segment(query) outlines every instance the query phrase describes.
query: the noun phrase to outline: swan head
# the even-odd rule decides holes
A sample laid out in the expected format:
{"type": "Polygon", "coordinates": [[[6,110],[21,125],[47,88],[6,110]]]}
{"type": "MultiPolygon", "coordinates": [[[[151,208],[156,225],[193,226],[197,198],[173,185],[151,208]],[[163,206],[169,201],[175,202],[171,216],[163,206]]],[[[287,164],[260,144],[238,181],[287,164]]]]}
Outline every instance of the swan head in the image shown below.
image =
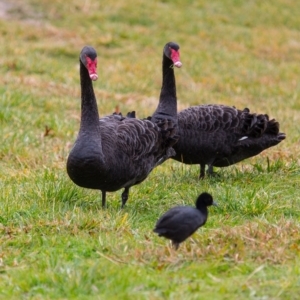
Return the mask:
{"type": "Polygon", "coordinates": [[[183,65],[182,64],[180,60],[180,55],[179,48],[180,48],[178,44],[174,42],[170,42],[166,44],[163,51],[164,55],[165,56],[171,60],[174,66],[179,68],[183,65]]]}
{"type": "Polygon", "coordinates": [[[94,81],[98,79],[97,70],[97,53],[95,49],[93,47],[89,46],[85,46],[82,50],[80,56],[80,60],[84,66],[85,66],[88,71],[90,78],[90,79],[94,81]]]}

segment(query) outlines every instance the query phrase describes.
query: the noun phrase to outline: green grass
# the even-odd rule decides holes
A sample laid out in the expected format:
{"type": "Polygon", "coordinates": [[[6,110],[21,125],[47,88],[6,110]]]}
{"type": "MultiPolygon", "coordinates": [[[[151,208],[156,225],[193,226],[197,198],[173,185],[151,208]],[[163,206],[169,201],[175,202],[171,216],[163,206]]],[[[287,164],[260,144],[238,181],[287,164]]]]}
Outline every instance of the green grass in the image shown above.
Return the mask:
{"type": "Polygon", "coordinates": [[[300,118],[300,44],[299,40],[300,18],[300,5],[297,0],[268,2],[231,0],[207,1],[146,1],[136,0],[103,2],[99,1],[26,0],[12,2],[0,24],[0,133],[2,140],[0,147],[0,299],[298,299],[300,287],[300,208],[298,191],[300,184],[299,148],[300,118]],[[132,188],[126,208],[120,211],[121,191],[107,194],[108,209],[102,211],[99,192],[80,188],[71,182],[65,171],[66,158],[77,135],[80,115],[80,93],[78,67],[78,58],[83,45],[90,44],[98,50],[98,80],[94,84],[101,116],[110,114],[118,104],[123,112],[136,110],[140,118],[150,115],[156,107],[161,85],[161,59],[163,46],[172,39],[180,44],[183,67],[176,71],[179,110],[191,105],[210,103],[233,105],[260,113],[267,113],[278,120],[287,137],[285,141],[255,157],[230,167],[216,170],[220,176],[198,181],[199,167],[183,165],[171,160],[154,170],[146,181],[132,188]],[[158,237],[151,231],[160,215],[174,205],[193,205],[196,196],[203,191],[211,192],[220,206],[211,208],[208,222],[175,252],[166,240],[158,237]]]}

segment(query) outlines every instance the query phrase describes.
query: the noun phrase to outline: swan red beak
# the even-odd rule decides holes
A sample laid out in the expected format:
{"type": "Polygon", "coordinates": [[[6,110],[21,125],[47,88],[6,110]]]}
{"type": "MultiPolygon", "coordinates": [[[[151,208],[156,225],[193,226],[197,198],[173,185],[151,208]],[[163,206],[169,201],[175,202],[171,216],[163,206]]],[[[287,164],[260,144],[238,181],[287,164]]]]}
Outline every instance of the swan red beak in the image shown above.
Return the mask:
{"type": "Polygon", "coordinates": [[[94,81],[98,79],[97,70],[97,59],[96,57],[93,61],[90,57],[86,56],[87,68],[89,73],[90,79],[94,81]]]}
{"type": "Polygon", "coordinates": [[[174,66],[178,67],[179,69],[182,65],[182,63],[180,61],[180,54],[179,50],[177,50],[170,48],[171,52],[171,58],[174,64],[174,66]]]}

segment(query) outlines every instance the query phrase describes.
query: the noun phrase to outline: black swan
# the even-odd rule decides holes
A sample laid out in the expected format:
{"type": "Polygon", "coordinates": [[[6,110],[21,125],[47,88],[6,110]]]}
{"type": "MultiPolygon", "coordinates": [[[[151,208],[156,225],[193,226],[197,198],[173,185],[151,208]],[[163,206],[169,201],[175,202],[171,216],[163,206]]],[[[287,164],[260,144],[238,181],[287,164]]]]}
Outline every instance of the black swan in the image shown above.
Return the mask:
{"type": "Polygon", "coordinates": [[[254,156],[266,149],[276,145],[286,138],[284,133],[279,132],[279,123],[274,119],[270,120],[267,114],[260,114],[250,113],[249,109],[239,110],[233,107],[222,105],[200,105],[190,107],[178,113],[178,133],[180,137],[178,142],[174,147],[176,154],[172,159],[188,164],[200,164],[200,178],[205,177],[205,165],[208,165],[208,173],[212,174],[213,166],[220,167],[225,167],[239,162],[243,160],[254,156]]]}
{"type": "Polygon", "coordinates": [[[124,117],[120,115],[112,115],[99,119],[98,109],[92,83],[92,81],[98,78],[96,70],[97,66],[97,54],[94,48],[87,46],[82,49],[80,56],[81,107],[81,120],[80,127],[77,139],[69,155],[67,162],[67,172],[72,181],[79,186],[86,188],[102,190],[102,206],[105,206],[106,198],[106,191],[111,192],[124,188],[122,195],[122,208],[128,200],[129,188],[134,185],[141,183],[147,177],[154,167],[169,155],[175,154],[172,147],[178,138],[175,132],[175,125],[172,121],[164,119],[160,123],[155,124],[148,120],[141,120],[131,117],[124,117]]]}
{"type": "Polygon", "coordinates": [[[174,65],[180,68],[179,55],[179,46],[175,43],[167,43],[164,48],[163,55],[162,70],[163,82],[158,107],[150,119],[154,122],[166,118],[178,123],[177,132],[180,137],[179,140],[173,147],[177,154],[171,158],[186,164],[200,164],[200,178],[203,178],[205,174],[205,165],[208,165],[208,173],[212,174],[213,166],[220,167],[225,167],[256,155],[268,148],[276,145],[285,139],[285,134],[279,132],[279,123],[273,119],[269,120],[269,115],[250,113],[249,109],[239,110],[234,107],[219,105],[201,105],[188,108],[182,111],[177,114],[177,107],[176,88],[174,71],[172,67],[174,65]]]}
{"type": "Polygon", "coordinates": [[[188,206],[181,206],[173,207],[160,217],[153,231],[159,235],[157,236],[162,236],[172,241],[173,246],[177,251],[179,244],[186,240],[190,236],[200,227],[206,223],[208,215],[208,211],[207,207],[213,205],[217,205],[213,200],[212,196],[207,193],[203,193],[198,196],[196,203],[196,208],[188,206]]]}

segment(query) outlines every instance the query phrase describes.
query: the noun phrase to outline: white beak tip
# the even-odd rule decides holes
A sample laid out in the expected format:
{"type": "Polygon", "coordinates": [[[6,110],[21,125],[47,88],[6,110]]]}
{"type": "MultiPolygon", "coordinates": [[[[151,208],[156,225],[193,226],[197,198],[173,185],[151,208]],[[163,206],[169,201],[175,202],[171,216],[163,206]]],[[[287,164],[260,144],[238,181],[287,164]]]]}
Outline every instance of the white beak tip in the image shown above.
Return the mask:
{"type": "Polygon", "coordinates": [[[90,77],[92,81],[94,81],[98,79],[98,75],[94,73],[95,74],[90,74],[90,77]]]}

